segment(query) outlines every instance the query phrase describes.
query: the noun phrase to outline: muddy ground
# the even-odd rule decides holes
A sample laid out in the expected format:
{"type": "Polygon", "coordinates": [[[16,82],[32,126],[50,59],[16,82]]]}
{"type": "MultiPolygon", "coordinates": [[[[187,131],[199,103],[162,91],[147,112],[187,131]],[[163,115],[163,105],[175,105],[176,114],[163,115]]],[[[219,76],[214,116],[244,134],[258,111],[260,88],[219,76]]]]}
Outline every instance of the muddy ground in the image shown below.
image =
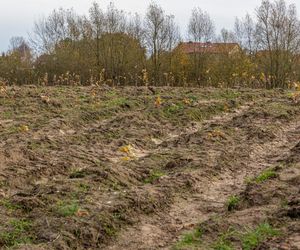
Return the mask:
{"type": "Polygon", "coordinates": [[[299,219],[300,199],[300,104],[294,103],[287,90],[271,90],[230,89],[152,88],[65,87],[42,87],[29,86],[1,88],[0,94],[0,249],[195,249],[214,249],[218,250],[243,249],[300,249],[299,219]]]}

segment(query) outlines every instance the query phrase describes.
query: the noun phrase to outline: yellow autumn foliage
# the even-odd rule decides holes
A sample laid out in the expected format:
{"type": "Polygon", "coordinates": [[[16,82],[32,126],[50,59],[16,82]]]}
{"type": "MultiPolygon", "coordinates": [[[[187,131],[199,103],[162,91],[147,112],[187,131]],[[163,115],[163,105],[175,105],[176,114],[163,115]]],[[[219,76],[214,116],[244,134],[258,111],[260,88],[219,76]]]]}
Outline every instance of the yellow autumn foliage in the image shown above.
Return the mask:
{"type": "Polygon", "coordinates": [[[162,100],[160,96],[159,95],[156,99],[155,104],[156,107],[160,107],[162,103],[162,100]]]}

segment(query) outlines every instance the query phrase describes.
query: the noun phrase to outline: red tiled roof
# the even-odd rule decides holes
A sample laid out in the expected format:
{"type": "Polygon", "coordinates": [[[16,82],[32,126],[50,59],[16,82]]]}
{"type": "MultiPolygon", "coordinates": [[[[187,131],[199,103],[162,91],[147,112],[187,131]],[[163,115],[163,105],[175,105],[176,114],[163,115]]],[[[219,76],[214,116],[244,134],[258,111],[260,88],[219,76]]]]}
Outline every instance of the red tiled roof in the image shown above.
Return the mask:
{"type": "Polygon", "coordinates": [[[187,54],[202,53],[208,53],[217,54],[224,53],[228,53],[232,52],[235,48],[239,48],[239,47],[238,43],[214,43],[206,42],[208,43],[190,42],[184,42],[179,45],[183,52],[187,54]]]}

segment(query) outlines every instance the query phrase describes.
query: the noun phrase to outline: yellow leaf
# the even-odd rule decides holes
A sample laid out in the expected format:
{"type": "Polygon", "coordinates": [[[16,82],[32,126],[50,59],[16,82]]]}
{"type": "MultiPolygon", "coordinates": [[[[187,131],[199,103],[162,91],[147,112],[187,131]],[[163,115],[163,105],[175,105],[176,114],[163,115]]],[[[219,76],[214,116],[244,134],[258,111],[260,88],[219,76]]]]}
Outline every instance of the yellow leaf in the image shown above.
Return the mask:
{"type": "Polygon", "coordinates": [[[26,125],[21,125],[19,128],[20,132],[28,132],[29,131],[29,127],[26,125]]]}
{"type": "Polygon", "coordinates": [[[162,102],[161,97],[158,96],[155,102],[155,106],[157,107],[161,106],[162,102]]]}
{"type": "Polygon", "coordinates": [[[229,108],[227,104],[225,104],[224,107],[224,111],[227,112],[229,111],[229,108]]]}
{"type": "Polygon", "coordinates": [[[128,155],[132,154],[131,153],[131,146],[129,145],[125,146],[124,146],[119,149],[119,151],[127,154],[128,155]]]}
{"type": "Polygon", "coordinates": [[[2,87],[1,85],[0,90],[1,93],[7,92],[6,91],[5,87],[2,87]]]}
{"type": "Polygon", "coordinates": [[[191,103],[190,99],[185,98],[183,101],[185,103],[183,104],[190,105],[191,103]]]}

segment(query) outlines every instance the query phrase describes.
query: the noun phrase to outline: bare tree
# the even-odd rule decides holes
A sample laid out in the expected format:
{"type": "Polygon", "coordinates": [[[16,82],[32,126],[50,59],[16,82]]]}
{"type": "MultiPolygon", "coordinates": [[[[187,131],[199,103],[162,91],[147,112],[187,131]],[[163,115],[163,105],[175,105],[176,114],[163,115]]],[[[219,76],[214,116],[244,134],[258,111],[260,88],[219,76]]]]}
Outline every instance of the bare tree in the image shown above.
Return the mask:
{"type": "Polygon", "coordinates": [[[139,14],[135,13],[134,15],[130,15],[127,25],[127,29],[126,29],[128,34],[139,41],[142,45],[144,41],[143,40],[145,32],[143,25],[141,16],[139,14]]]}
{"type": "Polygon", "coordinates": [[[217,40],[220,42],[225,43],[233,43],[237,41],[236,37],[234,33],[234,32],[231,31],[224,28],[221,31],[219,36],[217,40]]]}
{"type": "Polygon", "coordinates": [[[71,21],[74,17],[76,15],[73,10],[69,10],[59,9],[60,10],[55,10],[46,18],[44,17],[34,23],[33,33],[30,36],[30,41],[32,45],[37,51],[50,53],[52,51],[59,41],[72,37],[70,27],[68,21],[71,21]]]}
{"type": "Polygon", "coordinates": [[[245,17],[243,25],[245,36],[245,46],[250,54],[253,54],[256,50],[256,37],[255,39],[256,33],[256,28],[253,20],[249,14],[248,13],[245,17]]]}
{"type": "Polygon", "coordinates": [[[124,32],[126,27],[126,17],[124,11],[120,10],[119,10],[115,7],[113,3],[110,3],[105,14],[105,31],[110,34],[121,32],[124,32]]]}
{"type": "Polygon", "coordinates": [[[199,8],[194,8],[191,15],[188,26],[188,34],[191,40],[195,41],[194,45],[193,62],[194,68],[193,73],[193,77],[199,84],[203,77],[203,72],[205,69],[205,61],[207,61],[208,57],[205,53],[200,53],[197,49],[200,45],[196,43],[203,43],[210,42],[215,36],[215,27],[213,22],[208,13],[203,11],[199,8]]]}
{"type": "Polygon", "coordinates": [[[21,37],[17,36],[16,37],[12,37],[10,40],[9,50],[11,51],[15,51],[20,49],[21,48],[25,47],[29,47],[26,42],[24,38],[25,37],[21,37]]]}
{"type": "Polygon", "coordinates": [[[160,59],[161,53],[165,50],[166,46],[167,36],[166,21],[166,17],[165,13],[161,7],[154,3],[152,3],[148,8],[146,15],[145,22],[145,39],[153,64],[154,78],[157,83],[159,80],[160,63],[160,59]]]}
{"type": "Polygon", "coordinates": [[[177,46],[181,38],[180,37],[180,32],[179,27],[175,22],[175,16],[173,15],[169,15],[166,17],[165,26],[167,39],[166,42],[166,48],[168,52],[169,56],[169,69],[172,69],[172,59],[173,54],[172,53],[173,49],[177,46]]]}
{"type": "Polygon", "coordinates": [[[105,16],[98,3],[94,2],[92,5],[92,6],[89,11],[90,17],[91,26],[92,36],[95,40],[96,48],[95,47],[96,63],[98,68],[100,71],[100,39],[104,32],[106,23],[105,20],[105,16]]]}
{"type": "Polygon", "coordinates": [[[270,83],[270,87],[284,87],[291,71],[292,71],[294,56],[299,50],[300,40],[300,23],[298,19],[295,5],[287,5],[285,1],[279,0],[272,3],[268,0],[264,0],[256,12],[258,22],[257,25],[257,37],[260,48],[266,52],[267,60],[268,58],[266,72],[270,77],[269,81],[270,83]]]}
{"type": "Polygon", "coordinates": [[[208,13],[203,11],[199,8],[194,8],[192,12],[191,18],[190,18],[188,26],[188,32],[189,36],[193,41],[198,42],[206,42],[210,41],[214,38],[215,34],[215,27],[213,22],[208,13]]]}
{"type": "Polygon", "coordinates": [[[175,22],[175,16],[173,15],[168,15],[167,17],[166,15],[166,20],[165,24],[167,39],[167,50],[170,52],[175,48],[180,40],[180,32],[179,27],[175,22]]]}
{"type": "Polygon", "coordinates": [[[107,44],[108,48],[107,49],[103,48],[103,52],[108,52],[102,56],[106,59],[105,67],[110,67],[110,71],[112,79],[116,79],[119,75],[119,71],[118,73],[116,65],[120,64],[122,60],[122,58],[115,55],[116,53],[117,52],[113,50],[117,47],[116,44],[121,41],[116,41],[116,36],[112,35],[114,34],[121,33],[125,33],[126,29],[126,17],[125,12],[116,8],[113,3],[110,3],[105,14],[105,30],[108,35],[109,33],[108,39],[109,40],[107,44]]]}
{"type": "Polygon", "coordinates": [[[236,18],[235,23],[234,31],[236,39],[244,50],[249,54],[252,55],[257,51],[256,33],[256,29],[255,24],[253,20],[249,14],[247,14],[244,19],[239,20],[241,19],[236,18]]]}

